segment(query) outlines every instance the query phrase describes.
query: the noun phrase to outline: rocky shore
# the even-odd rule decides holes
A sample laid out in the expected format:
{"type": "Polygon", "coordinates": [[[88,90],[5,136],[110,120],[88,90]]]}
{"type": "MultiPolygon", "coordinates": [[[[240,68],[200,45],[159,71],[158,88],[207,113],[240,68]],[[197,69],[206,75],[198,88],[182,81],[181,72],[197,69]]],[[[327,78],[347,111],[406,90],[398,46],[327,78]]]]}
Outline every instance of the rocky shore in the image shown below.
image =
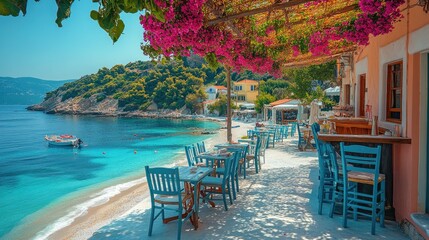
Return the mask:
{"type": "Polygon", "coordinates": [[[130,117],[152,118],[169,119],[194,119],[218,121],[223,121],[216,118],[207,118],[201,115],[195,115],[187,114],[185,109],[178,110],[158,109],[154,106],[147,111],[142,111],[138,110],[134,111],[126,111],[119,107],[118,100],[108,97],[100,101],[98,101],[96,96],[92,96],[88,98],[71,98],[64,101],[61,100],[61,95],[49,98],[39,104],[29,106],[26,110],[37,111],[42,111],[48,114],[59,114],[82,115],[107,116],[130,117]]]}

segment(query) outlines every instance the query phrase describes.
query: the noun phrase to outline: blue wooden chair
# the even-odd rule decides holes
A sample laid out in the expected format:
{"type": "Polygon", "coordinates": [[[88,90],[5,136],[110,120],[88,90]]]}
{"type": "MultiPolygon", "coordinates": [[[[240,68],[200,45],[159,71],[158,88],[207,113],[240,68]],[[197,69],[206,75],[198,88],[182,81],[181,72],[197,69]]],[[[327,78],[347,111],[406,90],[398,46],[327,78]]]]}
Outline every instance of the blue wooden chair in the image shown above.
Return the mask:
{"type": "Polygon", "coordinates": [[[313,123],[311,126],[311,128],[313,136],[315,143],[316,149],[318,145],[318,134],[320,131],[320,125],[317,123],[313,123]]]}
{"type": "Polygon", "coordinates": [[[204,141],[199,142],[197,144],[197,148],[199,153],[203,153],[206,152],[206,149],[204,141]]]}
{"type": "Polygon", "coordinates": [[[192,145],[189,145],[185,146],[185,151],[187,159],[188,165],[189,166],[191,166],[202,165],[202,164],[196,156],[197,156],[197,150],[196,146],[192,145]]]}
{"type": "Polygon", "coordinates": [[[317,141],[318,164],[319,168],[319,176],[318,199],[318,214],[322,214],[323,203],[331,203],[333,199],[334,185],[334,179],[332,171],[331,173],[332,168],[330,167],[332,159],[332,155],[328,154],[332,147],[330,144],[323,141],[317,141]]]}
{"type": "Polygon", "coordinates": [[[265,163],[265,154],[269,141],[269,134],[265,133],[260,133],[261,143],[260,149],[259,152],[258,160],[261,166],[262,161],[261,160],[263,157],[263,163],[265,163]]]}
{"type": "Polygon", "coordinates": [[[289,130],[289,126],[287,125],[283,125],[281,129],[282,129],[282,143],[284,139],[287,139],[289,130]]]}
{"type": "Polygon", "coordinates": [[[375,223],[377,218],[379,218],[381,227],[384,227],[385,203],[385,174],[379,174],[381,153],[381,146],[375,147],[370,147],[359,145],[351,145],[347,146],[342,142],[340,144],[342,164],[342,169],[344,186],[343,205],[343,226],[347,228],[347,214],[351,208],[354,219],[357,220],[357,214],[370,217],[372,221],[371,230],[371,234],[375,235],[375,223]],[[356,188],[352,191],[349,191],[349,184],[363,184],[372,186],[372,193],[370,194],[361,190],[360,188],[356,188]]]}
{"type": "MultiPolygon", "coordinates": [[[[256,144],[252,146],[251,144],[250,147],[249,154],[246,155],[247,168],[251,167],[250,162],[253,161],[253,165],[255,168],[256,173],[258,173],[260,168],[260,152],[262,145],[262,135],[258,135],[257,138],[256,144]]],[[[244,174],[246,174],[246,167],[244,164],[244,174]]]]}
{"type": "Polygon", "coordinates": [[[185,184],[184,193],[182,190],[179,178],[179,172],[178,168],[170,169],[172,168],[149,168],[149,166],[145,166],[147,181],[150,192],[151,204],[151,212],[148,236],[152,236],[153,222],[161,215],[164,223],[178,219],[178,228],[177,239],[181,240],[181,234],[182,222],[185,221],[191,217],[193,213],[193,197],[191,188],[189,184],[185,184]],[[169,218],[165,218],[165,210],[175,211],[178,214],[169,218]],[[166,207],[168,206],[177,206],[175,207],[166,207]],[[155,210],[159,210],[158,214],[155,210]]]}
{"type": "Polygon", "coordinates": [[[298,124],[296,124],[298,132],[298,149],[301,149],[299,150],[303,149],[306,143],[304,138],[303,134],[300,129],[300,125],[298,124]]]}
{"type": "Polygon", "coordinates": [[[233,204],[233,199],[231,193],[232,193],[231,182],[231,177],[236,159],[236,153],[233,153],[230,158],[229,158],[224,161],[224,165],[225,169],[224,174],[220,175],[220,177],[210,176],[203,178],[201,185],[204,189],[203,190],[204,201],[212,201],[218,199],[208,199],[213,194],[222,194],[222,199],[224,203],[224,207],[227,212],[228,208],[226,198],[226,194],[228,194],[231,204],[233,204]]]}
{"type": "MultiPolygon", "coordinates": [[[[277,131],[274,127],[273,129],[269,129],[268,131],[269,135],[268,142],[271,143],[273,148],[275,147],[275,143],[277,138],[277,131]]],[[[270,144],[267,144],[267,149],[269,145],[270,144]]]]}
{"type": "Polygon", "coordinates": [[[230,179],[231,183],[233,199],[235,200],[236,198],[237,192],[239,192],[239,180],[238,175],[239,163],[242,157],[243,155],[244,157],[246,150],[247,152],[247,147],[245,148],[236,148],[230,149],[232,148],[228,149],[236,154],[234,154],[235,157],[232,168],[231,173],[230,179]]]}
{"type": "Polygon", "coordinates": [[[294,137],[294,133],[295,134],[298,123],[297,122],[293,122],[291,125],[291,137],[294,137]]]}

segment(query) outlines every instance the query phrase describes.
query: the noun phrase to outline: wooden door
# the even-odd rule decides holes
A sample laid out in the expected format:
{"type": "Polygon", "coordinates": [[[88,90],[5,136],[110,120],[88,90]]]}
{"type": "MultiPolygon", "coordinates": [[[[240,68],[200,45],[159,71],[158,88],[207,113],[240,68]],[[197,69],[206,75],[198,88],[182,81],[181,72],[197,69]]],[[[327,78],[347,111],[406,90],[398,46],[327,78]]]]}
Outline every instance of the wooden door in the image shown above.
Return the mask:
{"type": "Polygon", "coordinates": [[[359,92],[359,116],[365,116],[365,104],[366,86],[366,75],[364,74],[359,76],[360,91],[359,92]]]}

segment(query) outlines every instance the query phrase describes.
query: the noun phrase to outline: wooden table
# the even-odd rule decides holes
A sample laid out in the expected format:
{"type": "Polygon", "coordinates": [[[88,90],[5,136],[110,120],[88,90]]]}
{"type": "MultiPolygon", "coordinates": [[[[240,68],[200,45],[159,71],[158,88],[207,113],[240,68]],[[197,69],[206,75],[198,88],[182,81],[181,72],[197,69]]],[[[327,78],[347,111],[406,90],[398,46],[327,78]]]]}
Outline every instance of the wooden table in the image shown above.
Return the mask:
{"type": "Polygon", "coordinates": [[[220,167],[222,162],[228,159],[231,159],[234,155],[229,152],[218,153],[210,152],[206,152],[197,155],[196,158],[203,159],[205,159],[207,168],[208,167],[212,167],[215,174],[216,168],[216,167],[220,167]]]}
{"type": "Polygon", "coordinates": [[[223,144],[218,144],[213,147],[219,148],[234,149],[238,148],[242,149],[247,147],[250,145],[247,143],[238,143],[236,144],[232,143],[234,144],[228,143],[221,143],[223,144]]]}
{"type": "Polygon", "coordinates": [[[255,144],[256,143],[256,139],[239,139],[238,142],[240,143],[255,144]]]}
{"type": "Polygon", "coordinates": [[[199,191],[201,182],[203,178],[209,175],[213,172],[213,168],[205,167],[179,167],[179,177],[180,181],[187,182],[188,182],[194,185],[194,199],[193,214],[193,218],[194,220],[192,221],[195,228],[196,230],[198,227],[198,222],[199,216],[198,218],[199,206],[199,191]]]}
{"type": "Polygon", "coordinates": [[[382,147],[382,151],[380,169],[381,173],[385,174],[386,188],[386,217],[390,219],[394,219],[395,217],[393,201],[393,161],[392,144],[411,144],[411,139],[402,137],[395,137],[383,135],[358,135],[336,134],[318,134],[318,139],[327,142],[331,142],[336,150],[339,151],[339,142],[344,142],[349,145],[353,143],[357,143],[363,145],[372,146],[376,146],[380,145],[382,147]]]}

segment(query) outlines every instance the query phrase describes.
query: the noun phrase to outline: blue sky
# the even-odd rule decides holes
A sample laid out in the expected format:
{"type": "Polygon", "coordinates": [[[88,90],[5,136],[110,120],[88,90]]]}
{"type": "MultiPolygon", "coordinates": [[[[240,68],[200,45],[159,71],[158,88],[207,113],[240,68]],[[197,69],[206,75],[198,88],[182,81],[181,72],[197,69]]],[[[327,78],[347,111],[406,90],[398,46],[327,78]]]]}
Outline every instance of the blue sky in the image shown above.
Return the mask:
{"type": "Polygon", "coordinates": [[[121,17],[125,24],[125,29],[119,40],[114,44],[106,32],[99,27],[98,23],[90,18],[90,10],[98,10],[98,4],[88,0],[75,1],[71,10],[71,17],[63,21],[63,27],[59,28],[55,23],[57,7],[54,1],[41,1],[37,3],[33,0],[28,0],[27,15],[18,17],[0,16],[0,76],[17,77],[34,77],[51,80],[77,79],[84,75],[94,73],[101,67],[106,67],[110,68],[117,64],[125,64],[139,60],[148,60],[148,57],[144,56],[140,48],[143,37],[143,29],[139,23],[139,14],[122,14],[121,17]]]}

